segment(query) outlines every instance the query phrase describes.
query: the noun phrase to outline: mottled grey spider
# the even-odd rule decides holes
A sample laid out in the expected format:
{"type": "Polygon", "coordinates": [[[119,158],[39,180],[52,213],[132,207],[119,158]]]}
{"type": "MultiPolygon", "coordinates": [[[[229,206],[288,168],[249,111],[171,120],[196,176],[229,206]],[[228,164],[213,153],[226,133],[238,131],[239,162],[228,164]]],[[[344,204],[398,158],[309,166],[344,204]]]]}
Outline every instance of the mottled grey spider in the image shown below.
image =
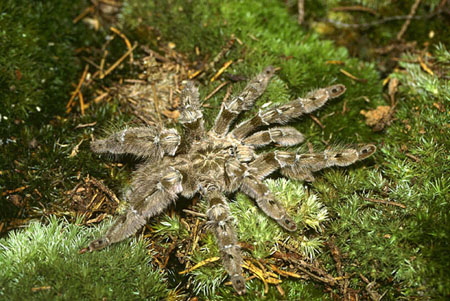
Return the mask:
{"type": "Polygon", "coordinates": [[[208,203],[208,224],[216,237],[224,266],[230,277],[234,288],[239,295],[245,294],[245,281],[242,275],[242,258],[226,196],[239,190],[254,199],[263,212],[276,221],[286,230],[295,231],[298,227],[262,181],[269,175],[278,169],[286,177],[301,180],[314,181],[313,172],[332,166],[346,166],[371,156],[377,148],[371,144],[345,149],[328,149],[321,153],[298,153],[278,150],[266,153],[256,154],[255,149],[273,143],[283,146],[292,146],[302,142],[304,138],[302,134],[292,127],[283,126],[270,128],[254,133],[257,129],[274,124],[284,124],[293,119],[322,107],[328,100],[342,95],[345,91],[345,86],[340,84],[313,91],[303,98],[298,98],[285,104],[268,107],[264,106],[254,117],[239,124],[230,132],[230,126],[242,111],[250,110],[255,101],[265,90],[276,69],[270,65],[249,82],[241,93],[223,102],[214,126],[209,131],[205,131],[198,90],[192,83],[188,82],[182,93],[179,122],[183,125],[184,135],[180,136],[175,129],[144,127],[129,128],[115,133],[105,139],[95,141],[90,145],[95,153],[130,154],[146,159],[133,174],[131,186],[125,194],[129,204],[129,209],[115,221],[105,236],[90,243],[88,247],[89,251],[98,250],[131,236],[146,223],[146,219],[160,213],[180,195],[190,199],[198,192],[208,203]]]}

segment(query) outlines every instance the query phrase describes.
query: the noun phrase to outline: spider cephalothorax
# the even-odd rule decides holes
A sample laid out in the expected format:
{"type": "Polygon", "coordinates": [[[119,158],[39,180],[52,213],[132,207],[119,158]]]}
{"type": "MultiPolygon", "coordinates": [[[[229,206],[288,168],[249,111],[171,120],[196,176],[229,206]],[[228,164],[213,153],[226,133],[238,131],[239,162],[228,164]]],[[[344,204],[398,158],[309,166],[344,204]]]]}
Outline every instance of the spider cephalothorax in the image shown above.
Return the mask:
{"type": "Polygon", "coordinates": [[[226,196],[238,190],[250,196],[262,210],[288,231],[295,231],[297,226],[262,181],[268,175],[277,170],[284,176],[295,179],[313,181],[313,172],[332,166],[346,166],[371,155],[376,149],[374,145],[367,145],[337,150],[330,149],[320,153],[308,153],[302,154],[286,151],[276,151],[258,154],[254,149],[273,143],[284,146],[296,145],[304,140],[303,135],[293,128],[284,126],[274,127],[259,131],[255,130],[274,124],[284,124],[293,119],[318,109],[330,99],[340,96],[346,91],[344,85],[335,85],[314,91],[303,97],[284,104],[262,109],[254,117],[239,124],[230,132],[230,126],[242,111],[249,110],[257,99],[265,90],[276,69],[270,66],[253,78],[240,94],[224,101],[212,129],[205,131],[198,90],[192,83],[188,83],[182,93],[179,123],[183,125],[184,135],[180,136],[175,129],[160,129],[148,127],[129,128],[113,134],[106,139],[94,141],[91,146],[94,152],[120,154],[128,153],[147,159],[134,173],[131,188],[124,194],[129,202],[129,209],[115,221],[104,237],[90,243],[88,250],[97,250],[124,239],[133,234],[146,223],[146,219],[160,213],[180,195],[189,198],[198,192],[208,203],[207,217],[209,225],[216,237],[224,266],[230,276],[234,289],[240,294],[245,293],[245,284],[241,267],[242,259],[233,224],[226,196]]]}

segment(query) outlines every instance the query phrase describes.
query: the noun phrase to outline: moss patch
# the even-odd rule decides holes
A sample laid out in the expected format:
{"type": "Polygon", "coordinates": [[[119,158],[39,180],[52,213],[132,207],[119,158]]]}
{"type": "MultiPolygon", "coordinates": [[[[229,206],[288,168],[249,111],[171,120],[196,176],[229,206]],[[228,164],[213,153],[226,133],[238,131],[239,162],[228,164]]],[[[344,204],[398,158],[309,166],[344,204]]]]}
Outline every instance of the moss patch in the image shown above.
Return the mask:
{"type": "MultiPolygon", "coordinates": [[[[31,223],[24,231],[10,233],[8,239],[0,239],[0,296],[9,300],[22,300],[24,296],[36,300],[46,300],[50,299],[65,300],[98,300],[103,298],[112,299],[137,299],[160,300],[166,297],[168,293],[163,274],[154,268],[150,263],[150,256],[142,240],[134,241],[130,244],[124,244],[108,251],[108,257],[100,253],[78,254],[79,250],[88,243],[88,239],[100,234],[99,231],[80,227],[51,217],[46,225],[36,222],[31,223]]],[[[111,223],[104,223],[103,228],[111,223]]]]}

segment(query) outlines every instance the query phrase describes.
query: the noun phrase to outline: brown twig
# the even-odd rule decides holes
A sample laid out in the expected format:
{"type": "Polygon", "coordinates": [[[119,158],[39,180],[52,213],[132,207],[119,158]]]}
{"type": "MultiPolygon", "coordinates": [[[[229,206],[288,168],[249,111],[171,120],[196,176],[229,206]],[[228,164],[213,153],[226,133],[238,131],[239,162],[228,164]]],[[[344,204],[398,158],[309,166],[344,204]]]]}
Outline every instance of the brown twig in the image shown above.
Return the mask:
{"type": "Polygon", "coordinates": [[[312,278],[318,281],[322,282],[331,286],[336,286],[336,280],[330,275],[320,268],[312,264],[308,263],[301,258],[301,256],[295,253],[284,253],[277,251],[271,255],[275,258],[281,259],[290,262],[295,263],[297,268],[312,278]]]}
{"type": "Polygon", "coordinates": [[[220,89],[230,83],[228,82],[230,81],[226,81],[222,83],[214,89],[211,93],[206,96],[204,100],[206,101],[208,100],[217,93],[220,89]]]}
{"type": "Polygon", "coordinates": [[[5,190],[7,191],[2,192],[2,196],[4,196],[14,193],[20,192],[24,190],[29,187],[29,185],[25,185],[27,186],[23,186],[15,189],[9,190],[5,190]]]}
{"type": "Polygon", "coordinates": [[[82,91],[78,91],[79,102],[80,102],[81,115],[84,116],[85,110],[85,105],[83,96],[81,92],[82,91]]]}
{"type": "Polygon", "coordinates": [[[91,176],[89,181],[93,184],[99,189],[106,194],[114,201],[118,204],[120,203],[120,201],[112,190],[111,190],[106,186],[103,183],[103,182],[92,177],[91,176]]]}
{"type": "Polygon", "coordinates": [[[230,50],[236,40],[235,36],[232,34],[230,38],[230,39],[225,46],[214,58],[211,63],[207,66],[206,66],[205,70],[212,68],[214,68],[215,64],[230,50]]]}
{"type": "Polygon", "coordinates": [[[171,60],[161,55],[155,51],[151,49],[146,45],[142,45],[141,48],[142,50],[151,56],[155,57],[155,59],[159,60],[159,61],[167,63],[171,60]]]}
{"type": "Polygon", "coordinates": [[[304,19],[305,10],[304,9],[304,0],[298,0],[298,24],[301,25],[303,23],[304,19]]]}
{"type": "Polygon", "coordinates": [[[434,75],[433,71],[425,64],[421,56],[419,56],[418,60],[420,65],[422,69],[431,75],[434,75]]]}
{"type": "Polygon", "coordinates": [[[367,83],[367,80],[366,79],[362,79],[357,77],[353,75],[349,72],[343,69],[340,69],[339,71],[348,77],[356,81],[364,83],[367,83]]]}
{"type": "Polygon", "coordinates": [[[155,110],[157,114],[160,128],[162,128],[163,125],[159,108],[159,100],[157,95],[156,88],[154,83],[152,83],[152,87],[153,95],[155,110]]]}
{"type": "Polygon", "coordinates": [[[86,78],[88,72],[89,66],[90,65],[85,65],[85,67],[82,75],[76,88],[72,94],[71,98],[70,98],[68,103],[66,105],[66,113],[68,113],[71,111],[71,107],[74,99],[79,92],[82,86],[82,85],[86,78]]]}
{"type": "Polygon", "coordinates": [[[270,266],[272,269],[274,271],[280,275],[282,276],[289,277],[300,278],[298,279],[305,278],[300,275],[292,272],[282,270],[275,266],[276,265],[271,264],[270,266]]]}
{"type": "Polygon", "coordinates": [[[139,44],[135,43],[131,49],[130,49],[121,57],[111,66],[102,74],[100,75],[100,79],[102,79],[105,77],[121,64],[124,59],[132,53],[137,46],[139,44]]]}
{"type": "Polygon", "coordinates": [[[377,203],[381,203],[383,204],[396,206],[401,208],[406,209],[406,206],[400,203],[391,201],[382,200],[370,198],[364,198],[365,200],[377,203]]]}
{"type": "Polygon", "coordinates": [[[356,11],[365,12],[369,13],[373,15],[377,15],[379,13],[373,9],[366,7],[358,5],[353,5],[355,6],[343,6],[332,8],[332,11],[356,11]]]}
{"type": "Polygon", "coordinates": [[[100,62],[99,71],[100,76],[99,76],[101,80],[104,76],[104,68],[106,60],[106,58],[108,54],[108,50],[105,49],[103,53],[103,55],[100,62]]]}
{"type": "Polygon", "coordinates": [[[233,62],[233,60],[230,60],[224,63],[224,64],[211,79],[210,81],[212,82],[216,80],[233,62]]]}
{"type": "Polygon", "coordinates": [[[346,107],[347,101],[347,99],[345,99],[343,104],[343,108],[341,114],[344,115],[347,109],[346,107]]]}
{"type": "Polygon", "coordinates": [[[100,66],[88,58],[83,56],[83,57],[80,58],[93,66],[98,69],[100,69],[100,66]]]}
{"type": "Polygon", "coordinates": [[[84,124],[79,124],[73,129],[86,128],[84,127],[89,127],[93,126],[97,124],[97,121],[93,121],[95,122],[84,124]]]}
{"type": "Polygon", "coordinates": [[[315,122],[323,129],[325,129],[325,127],[320,121],[318,118],[311,114],[309,115],[311,119],[315,122]]]}
{"type": "Polygon", "coordinates": [[[226,93],[222,102],[225,103],[228,98],[230,97],[232,89],[232,85],[230,85],[227,89],[226,93]]]}
{"type": "Polygon", "coordinates": [[[183,209],[182,211],[195,216],[206,218],[208,216],[205,214],[201,213],[187,209],[183,209]]]}
{"type": "Polygon", "coordinates": [[[94,6],[90,6],[86,8],[77,16],[77,17],[73,19],[73,24],[75,24],[77,23],[87,15],[90,13],[92,13],[94,10],[94,6]]]}
{"type": "Polygon", "coordinates": [[[420,162],[420,159],[417,157],[409,153],[405,153],[405,157],[406,155],[407,157],[412,159],[417,162],[420,162]]]}
{"type": "Polygon", "coordinates": [[[220,257],[213,257],[202,261],[195,265],[190,268],[187,269],[183,271],[179,272],[179,274],[185,274],[190,272],[200,267],[209,263],[214,262],[220,260],[220,257]]]}
{"type": "Polygon", "coordinates": [[[96,103],[98,103],[104,98],[109,95],[109,92],[105,92],[101,94],[94,99],[94,103],[98,104],[96,103]]]}
{"type": "MultiPolygon", "coordinates": [[[[114,27],[111,26],[110,29],[112,31],[118,35],[124,40],[126,45],[129,50],[133,47],[128,39],[124,34],[114,27]]],[[[131,51],[130,56],[130,63],[133,63],[133,54],[131,51]]]]}
{"type": "Polygon", "coordinates": [[[404,23],[401,29],[396,36],[397,40],[401,40],[403,36],[410,24],[412,18],[415,14],[419,5],[421,0],[416,0],[414,4],[411,7],[410,14],[409,12],[408,17],[404,23]]]}

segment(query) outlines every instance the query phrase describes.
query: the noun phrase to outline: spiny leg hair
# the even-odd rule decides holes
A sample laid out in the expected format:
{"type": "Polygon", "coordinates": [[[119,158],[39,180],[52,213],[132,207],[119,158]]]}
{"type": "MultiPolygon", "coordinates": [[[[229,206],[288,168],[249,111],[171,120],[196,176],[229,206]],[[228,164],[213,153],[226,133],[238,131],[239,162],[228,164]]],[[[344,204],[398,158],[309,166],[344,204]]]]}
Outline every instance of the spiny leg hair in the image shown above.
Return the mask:
{"type": "Polygon", "coordinates": [[[322,153],[297,154],[292,152],[278,151],[262,154],[252,162],[249,165],[254,174],[259,175],[259,179],[262,180],[276,170],[281,169],[281,173],[286,177],[299,180],[305,180],[310,182],[314,180],[312,173],[328,167],[337,166],[347,166],[361,160],[365,159],[374,153],[376,148],[373,144],[359,146],[355,148],[335,149],[331,149],[326,150],[322,153]]]}
{"type": "Polygon", "coordinates": [[[241,123],[231,132],[234,138],[239,139],[243,138],[256,129],[262,126],[273,124],[284,124],[293,119],[299,117],[304,114],[313,112],[315,110],[321,107],[330,99],[336,98],[345,92],[345,86],[339,84],[310,92],[305,98],[300,98],[282,105],[279,105],[266,110],[260,110],[257,115],[250,119],[241,123]]]}
{"type": "MultiPolygon", "coordinates": [[[[171,203],[176,200],[177,196],[182,190],[182,177],[180,172],[171,167],[161,174],[160,180],[152,187],[146,187],[147,191],[133,191],[133,187],[128,193],[130,200],[130,208],[116,220],[107,232],[105,236],[90,243],[88,247],[90,252],[102,249],[109,245],[123,240],[134,234],[146,223],[146,219],[160,213],[171,203]]],[[[144,190],[136,186],[135,190],[139,189],[144,190]]]]}
{"type": "Polygon", "coordinates": [[[304,141],[304,136],[293,127],[275,127],[264,131],[259,131],[248,137],[243,140],[244,144],[252,146],[256,148],[261,147],[267,145],[271,143],[275,143],[284,146],[292,146],[300,143],[304,141]]]}
{"type": "Polygon", "coordinates": [[[201,104],[199,100],[199,92],[197,87],[190,81],[188,81],[185,86],[181,94],[181,103],[179,109],[180,114],[178,121],[183,125],[184,131],[183,140],[184,138],[183,145],[184,149],[183,152],[186,152],[193,142],[194,141],[199,140],[204,137],[205,132],[204,125],[203,114],[201,110],[201,104]]]}
{"type": "Polygon", "coordinates": [[[129,203],[129,209],[117,218],[103,237],[92,242],[83,250],[95,251],[133,235],[145,223],[147,219],[160,213],[180,195],[190,199],[199,191],[208,202],[208,225],[216,237],[224,267],[231,279],[235,291],[240,295],[245,293],[245,282],[242,272],[242,258],[227,199],[225,195],[240,191],[253,198],[261,210],[288,231],[296,231],[296,225],[285,209],[275,198],[262,180],[276,170],[280,170],[281,174],[290,178],[310,181],[314,180],[313,172],[332,166],[345,166],[366,158],[375,152],[375,146],[371,144],[342,149],[328,149],[321,153],[299,154],[287,151],[275,151],[258,155],[254,150],[272,143],[283,146],[292,146],[304,141],[304,136],[293,127],[283,126],[274,127],[257,131],[261,127],[277,124],[284,124],[293,119],[322,107],[328,100],[342,95],[345,91],[345,86],[339,84],[311,92],[304,97],[270,108],[263,107],[256,116],[237,125],[233,131],[229,132],[231,126],[240,113],[250,109],[266,89],[277,68],[269,66],[251,80],[241,93],[224,101],[211,131],[205,132],[203,116],[198,88],[191,82],[187,82],[181,96],[179,121],[183,128],[183,137],[174,129],[143,127],[128,128],[113,134],[105,139],[93,141],[91,147],[95,153],[131,154],[146,159],[132,175],[131,188],[126,191],[125,196],[129,203]]]}
{"type": "Polygon", "coordinates": [[[173,156],[175,153],[180,143],[180,137],[175,129],[163,129],[159,131],[155,128],[149,127],[136,127],[134,128],[128,128],[111,135],[107,139],[96,140],[91,143],[91,150],[97,153],[107,153],[120,155],[123,154],[131,154],[139,157],[155,159],[161,159],[166,154],[173,156]]]}
{"type": "Polygon", "coordinates": [[[280,225],[285,229],[289,231],[294,231],[297,229],[297,225],[287,213],[285,209],[274,197],[270,191],[268,187],[259,180],[252,176],[248,176],[243,179],[242,185],[240,190],[244,193],[253,198],[256,202],[259,208],[267,215],[272,218],[280,225]]]}
{"type": "Polygon", "coordinates": [[[254,105],[255,100],[261,96],[266,89],[269,82],[277,69],[272,66],[267,66],[262,72],[252,79],[240,94],[231,98],[223,102],[219,113],[212,130],[217,135],[222,136],[228,133],[229,127],[241,112],[248,110],[254,105]]]}
{"type": "Polygon", "coordinates": [[[206,194],[206,198],[208,201],[208,208],[207,212],[208,220],[208,225],[212,230],[217,240],[222,259],[223,265],[230,276],[233,287],[239,295],[245,294],[245,281],[242,275],[242,257],[233,226],[233,218],[232,218],[227,200],[223,194],[215,188],[209,188],[206,194]]]}

